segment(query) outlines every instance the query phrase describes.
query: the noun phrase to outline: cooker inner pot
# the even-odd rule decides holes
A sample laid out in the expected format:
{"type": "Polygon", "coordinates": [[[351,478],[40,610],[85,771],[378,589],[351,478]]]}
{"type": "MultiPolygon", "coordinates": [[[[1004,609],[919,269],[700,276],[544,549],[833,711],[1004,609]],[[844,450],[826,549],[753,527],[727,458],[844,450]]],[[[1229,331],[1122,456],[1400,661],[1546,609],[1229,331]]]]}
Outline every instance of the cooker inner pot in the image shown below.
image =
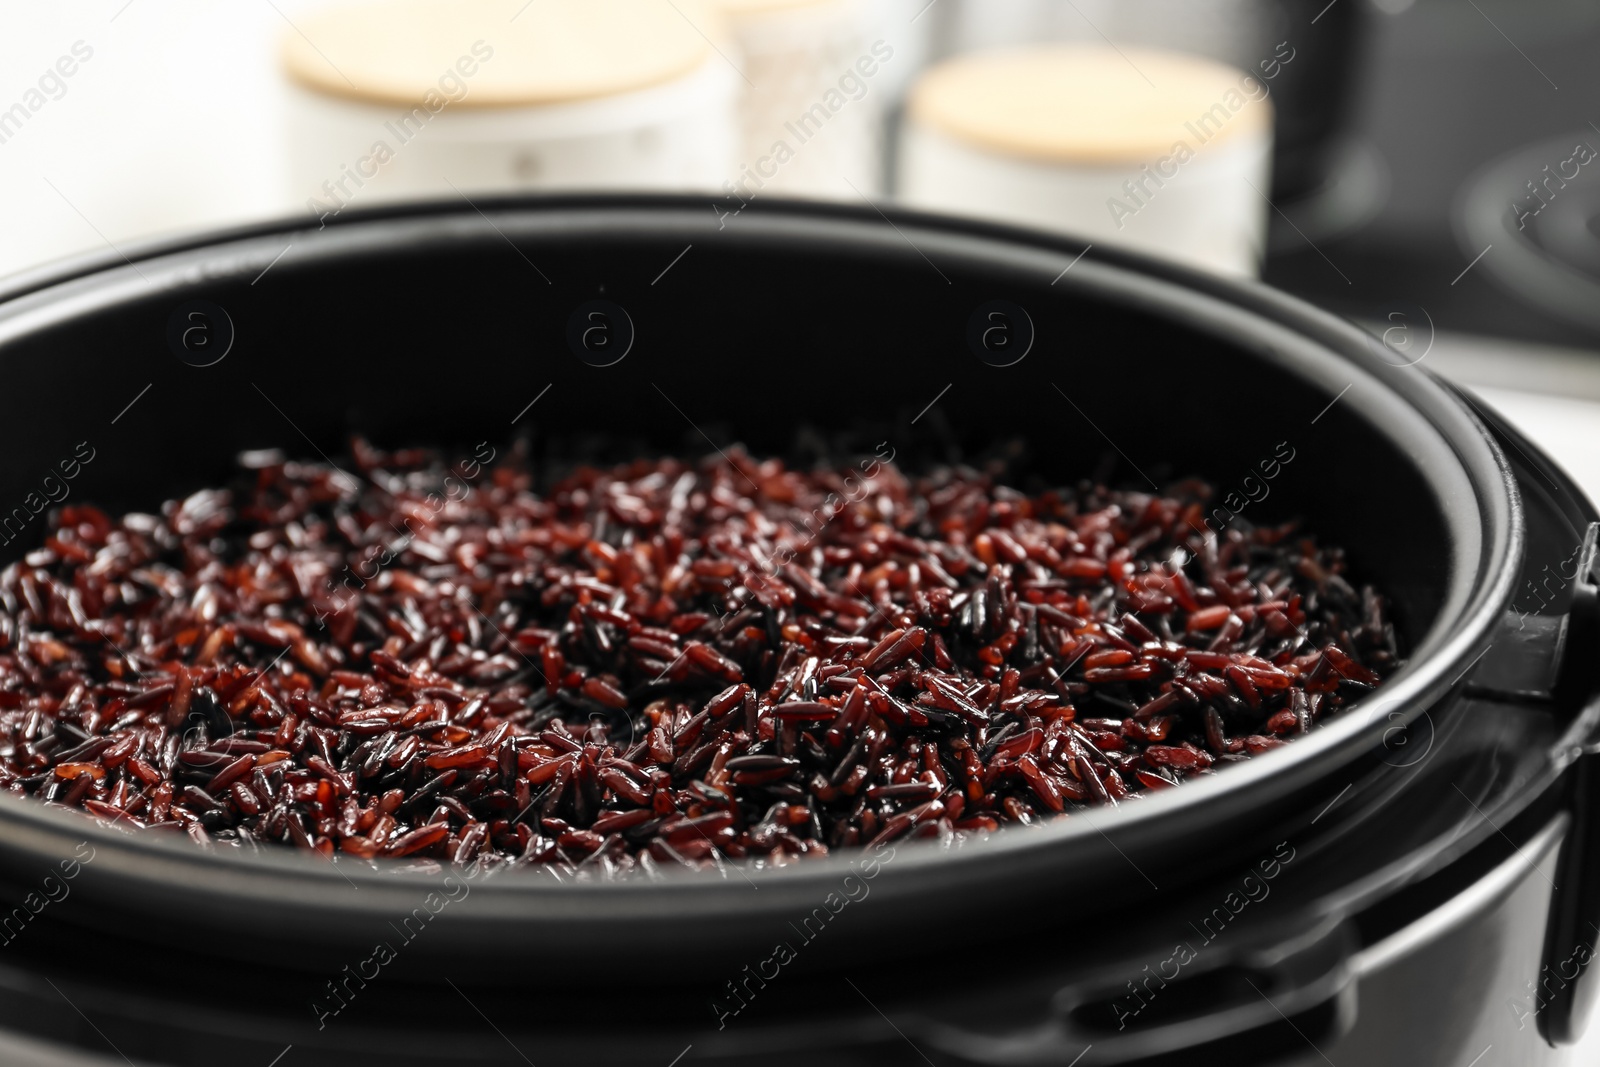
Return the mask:
{"type": "MultiPolygon", "coordinates": [[[[1202,476],[1258,525],[1300,516],[1307,531],[1348,550],[1352,577],[1387,595],[1409,664],[1384,684],[1413,712],[1455,675],[1429,657],[1467,660],[1478,650],[1449,643],[1501,578],[1512,518],[1491,450],[1434,387],[1349,342],[1351,334],[1273,296],[1094,250],[972,226],[775,203],[724,219],[690,201],[448,204],[347,218],[321,231],[276,228],[116,264],[0,304],[0,371],[17,401],[1,429],[0,502],[49,493],[119,512],[226,482],[239,451],[276,447],[295,457],[338,459],[354,433],[385,447],[429,445],[466,454],[485,441],[502,450],[520,439],[546,479],[576,463],[744,448],[802,463],[889,448],[907,469],[963,459],[1006,458],[1020,487],[1097,477],[1133,489],[1202,476]],[[168,345],[197,299],[234,334],[224,358],[200,367],[168,345]],[[567,339],[598,300],[634,334],[624,358],[585,361],[567,339]],[[998,367],[973,350],[996,300],[1033,334],[1023,359],[998,367]],[[1262,479],[1261,463],[1293,452],[1274,479],[1262,479]],[[93,450],[64,483],[59,463],[93,450]]],[[[909,848],[877,884],[873,929],[910,929],[988,887],[1030,894],[1115,891],[1129,901],[1238,857],[1314,800],[1380,724],[1359,708],[1361,734],[1337,725],[1163,797],[949,853],[909,848]]],[[[614,886],[491,879],[441,921],[453,929],[416,950],[417,959],[512,949],[564,953],[569,967],[605,968],[592,940],[687,952],[706,966],[770,935],[773,918],[808,911],[850,856],[763,873],[760,893],[731,878],[614,886]]],[[[102,832],[102,855],[79,885],[87,923],[113,924],[117,915],[158,917],[122,927],[154,938],[179,914],[187,929],[231,930],[244,914],[332,960],[416,901],[417,883],[354,869],[358,894],[342,875],[289,850],[199,852],[183,840],[102,832]]],[[[33,862],[66,852],[92,828],[79,817],[2,797],[3,850],[33,862]]],[[[39,543],[44,520],[12,509],[4,559],[39,543]]]]}

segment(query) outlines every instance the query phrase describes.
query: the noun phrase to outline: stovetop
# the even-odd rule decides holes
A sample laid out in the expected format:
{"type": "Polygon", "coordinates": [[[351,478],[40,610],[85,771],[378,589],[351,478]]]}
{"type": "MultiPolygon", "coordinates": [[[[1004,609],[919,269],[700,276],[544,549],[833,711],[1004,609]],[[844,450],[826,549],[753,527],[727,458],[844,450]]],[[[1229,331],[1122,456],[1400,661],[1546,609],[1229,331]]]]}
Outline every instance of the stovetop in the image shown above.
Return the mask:
{"type": "Polygon", "coordinates": [[[1587,136],[1600,149],[1600,6],[1588,0],[1370,0],[1369,33],[1356,77],[1348,133],[1351,141],[1335,179],[1345,185],[1346,214],[1356,225],[1343,234],[1304,225],[1299,233],[1275,212],[1273,244],[1263,281],[1350,316],[1383,322],[1393,312],[1425,307],[1437,329],[1600,350],[1600,334],[1558,320],[1510,293],[1483,266],[1504,249],[1466,248],[1456,221],[1465,188],[1485,164],[1524,145],[1570,134],[1587,136]]]}

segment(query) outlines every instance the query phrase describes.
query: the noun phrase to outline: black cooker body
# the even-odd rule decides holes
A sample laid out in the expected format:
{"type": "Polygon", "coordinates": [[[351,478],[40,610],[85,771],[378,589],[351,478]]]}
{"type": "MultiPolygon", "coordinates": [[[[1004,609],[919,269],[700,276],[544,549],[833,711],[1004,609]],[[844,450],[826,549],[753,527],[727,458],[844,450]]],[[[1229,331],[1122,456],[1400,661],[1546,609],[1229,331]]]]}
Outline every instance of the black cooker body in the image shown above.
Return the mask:
{"type": "Polygon", "coordinates": [[[1166,795],[943,853],[907,846],[873,887],[876,904],[845,915],[772,979],[772,949],[849,870],[849,856],[795,870],[639,885],[555,885],[528,872],[484,882],[377,982],[349,984],[384,927],[440,881],[284,854],[203,855],[185,842],[128,836],[16,797],[0,797],[0,861],[15,892],[82,840],[97,851],[64,906],[0,956],[0,1019],[19,1032],[169,1063],[267,1061],[288,1043],[298,1063],[587,1062],[675,1055],[780,1062],[784,1055],[1017,1063],[1118,1063],[1208,1049],[1232,1063],[1346,1048],[1362,1062],[1464,1062],[1447,1036],[1489,1033],[1535,1062],[1579,1031],[1590,990],[1570,959],[1596,904],[1584,751],[1594,727],[1585,649],[1593,647],[1591,507],[1526,441],[1350,326],[1273,293],[1050,237],[916,215],[773,203],[729,217],[691,199],[580,198],[415,206],[342,216],[323,229],[277,224],[53,268],[0,286],[0,373],[16,398],[0,490],[21,500],[59,457],[92,450],[72,493],[112,507],[144,508],[219,480],[238,450],[336,454],[353,431],[387,444],[523,440],[538,463],[732,446],[785,454],[890,446],[911,463],[1002,453],[1045,481],[1096,475],[1135,486],[1197,473],[1224,487],[1253,474],[1263,456],[1296,457],[1249,517],[1264,522],[1301,514],[1392,598],[1412,659],[1382,690],[1306,740],[1166,795]],[[1494,1000],[1533,963],[1538,1001],[1519,1017],[1494,1000]],[[77,966],[111,949],[142,971],[77,966]]]}

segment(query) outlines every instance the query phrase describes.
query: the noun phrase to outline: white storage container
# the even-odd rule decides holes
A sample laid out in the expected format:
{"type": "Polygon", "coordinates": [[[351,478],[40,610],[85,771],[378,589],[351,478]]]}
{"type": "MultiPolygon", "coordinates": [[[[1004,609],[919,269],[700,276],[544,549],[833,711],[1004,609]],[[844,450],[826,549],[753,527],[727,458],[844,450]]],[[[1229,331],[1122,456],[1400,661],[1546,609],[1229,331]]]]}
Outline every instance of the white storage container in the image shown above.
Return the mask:
{"type": "Polygon", "coordinates": [[[352,201],[557,188],[718,190],[733,164],[739,75],[716,46],[728,47],[716,15],[687,0],[405,0],[336,10],[300,19],[286,38],[282,61],[291,82],[288,129],[293,191],[315,213],[336,213],[352,201]]]}
{"type": "Polygon", "coordinates": [[[1066,231],[1094,242],[1122,245],[1227,273],[1256,273],[1266,232],[1272,139],[1271,108],[1265,85],[1256,78],[1212,61],[1175,53],[1081,45],[1043,45],[975,53],[946,61],[928,71],[911,91],[900,156],[901,198],[914,206],[1066,231]]]}
{"type": "Polygon", "coordinates": [[[741,200],[774,194],[852,199],[881,192],[883,148],[881,133],[886,109],[905,79],[896,80],[895,67],[907,63],[911,29],[900,43],[891,40],[882,0],[714,0],[738,46],[738,61],[745,79],[741,84],[739,165],[729,178],[741,200]]]}

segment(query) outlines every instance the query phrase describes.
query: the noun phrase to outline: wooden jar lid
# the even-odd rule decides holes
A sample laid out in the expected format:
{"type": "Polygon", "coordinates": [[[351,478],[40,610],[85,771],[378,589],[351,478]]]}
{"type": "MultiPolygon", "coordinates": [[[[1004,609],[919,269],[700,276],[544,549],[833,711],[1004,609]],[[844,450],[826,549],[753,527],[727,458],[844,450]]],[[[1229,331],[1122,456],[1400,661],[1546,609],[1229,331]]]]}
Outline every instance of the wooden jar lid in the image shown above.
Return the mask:
{"type": "Polygon", "coordinates": [[[908,101],[912,120],[967,143],[1000,153],[1042,161],[1099,164],[1145,161],[1167,152],[1181,139],[1192,147],[1270,128],[1271,105],[1263,95],[1268,83],[1208,59],[1176,53],[1098,45],[1059,44],[1002,49],[958,57],[934,67],[917,82],[908,101]]]}
{"type": "Polygon", "coordinates": [[[283,62],[291,77],[312,89],[356,99],[416,106],[430,92],[441,93],[440,79],[452,74],[467,90],[452,106],[501,106],[549,104],[611,96],[670,82],[698,68],[712,52],[711,41],[723,31],[717,15],[692,0],[388,0],[380,4],[335,9],[300,18],[284,39],[283,62]]]}

